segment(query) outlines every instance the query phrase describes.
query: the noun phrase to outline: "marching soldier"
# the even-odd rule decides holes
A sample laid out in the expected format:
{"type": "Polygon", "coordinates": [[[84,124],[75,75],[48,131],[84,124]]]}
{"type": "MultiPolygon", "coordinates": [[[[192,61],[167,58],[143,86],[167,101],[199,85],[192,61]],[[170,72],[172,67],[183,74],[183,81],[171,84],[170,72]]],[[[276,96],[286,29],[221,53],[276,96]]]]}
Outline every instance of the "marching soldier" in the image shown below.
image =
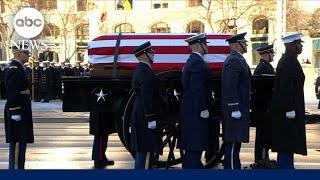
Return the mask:
{"type": "Polygon", "coordinates": [[[181,107],[182,112],[181,127],[181,148],[185,150],[185,153],[183,161],[183,169],[192,169],[203,168],[201,160],[202,151],[208,150],[210,123],[212,119],[209,114],[212,97],[212,86],[210,83],[212,76],[203,58],[204,55],[208,53],[208,48],[206,40],[206,35],[204,33],[190,37],[185,40],[189,45],[192,51],[189,58],[184,66],[182,75],[183,95],[181,107]]]}
{"type": "Polygon", "coordinates": [[[29,86],[29,82],[25,71],[23,65],[27,61],[30,56],[30,52],[28,50],[24,50],[22,46],[18,48],[13,45],[12,50],[14,55],[14,59],[10,62],[9,67],[6,73],[5,78],[5,85],[7,92],[7,101],[5,107],[5,124],[6,142],[10,143],[9,148],[9,169],[24,169],[25,160],[25,156],[27,143],[34,143],[33,127],[31,105],[29,86]]]}
{"type": "Polygon", "coordinates": [[[41,70],[41,78],[40,85],[41,99],[43,99],[43,102],[49,102],[49,96],[51,89],[50,91],[51,85],[51,80],[52,82],[51,73],[49,67],[49,61],[44,61],[43,64],[43,68],[41,70]]]}
{"type": "Polygon", "coordinates": [[[301,33],[298,32],[282,38],[286,48],[285,52],[280,59],[278,63],[275,79],[275,83],[271,109],[272,117],[272,150],[278,153],[277,156],[277,160],[279,168],[290,169],[294,169],[294,153],[303,155],[307,155],[305,124],[305,114],[304,89],[304,84],[305,76],[301,66],[297,58],[298,55],[301,54],[303,45],[302,46],[301,33]]]}
{"type": "MultiPolygon", "coordinates": [[[[270,123],[270,116],[269,116],[271,100],[272,98],[273,88],[268,87],[266,84],[261,84],[265,86],[256,87],[251,91],[254,91],[254,95],[252,98],[252,104],[255,104],[252,107],[252,118],[256,123],[256,128],[255,151],[255,162],[262,160],[269,160],[268,148],[266,148],[267,138],[268,131],[267,128],[270,123]]],[[[273,61],[274,55],[273,45],[268,45],[257,49],[261,57],[260,63],[257,66],[254,72],[254,75],[274,75],[275,73],[274,69],[270,63],[273,61]]]]}
{"type": "Polygon", "coordinates": [[[151,168],[154,160],[154,153],[159,153],[160,148],[160,144],[159,142],[161,139],[158,133],[157,133],[160,104],[159,83],[152,70],[151,66],[153,62],[154,57],[154,53],[151,47],[151,42],[147,42],[135,48],[132,52],[136,57],[138,59],[139,63],[137,67],[134,72],[132,82],[132,88],[135,94],[135,100],[132,112],[131,124],[132,123],[130,147],[132,150],[136,152],[135,161],[135,169],[147,169],[151,168]]]}
{"type": "Polygon", "coordinates": [[[82,62],[78,61],[77,60],[75,67],[73,68],[74,76],[83,76],[84,72],[84,68],[80,66],[82,65],[80,63],[82,62]]]}
{"type": "Polygon", "coordinates": [[[41,100],[41,75],[42,67],[39,66],[39,61],[35,60],[34,63],[34,71],[33,69],[34,77],[33,81],[34,89],[34,102],[40,102],[41,100]]]}
{"type": "Polygon", "coordinates": [[[226,40],[229,44],[231,50],[230,54],[225,61],[222,72],[222,97],[223,129],[225,147],[224,166],[225,169],[241,169],[241,165],[239,155],[241,147],[241,142],[249,142],[249,113],[250,105],[249,101],[250,97],[250,78],[251,74],[250,69],[246,61],[242,55],[247,52],[247,42],[245,38],[246,33],[240,33],[232,36],[226,40]]]}

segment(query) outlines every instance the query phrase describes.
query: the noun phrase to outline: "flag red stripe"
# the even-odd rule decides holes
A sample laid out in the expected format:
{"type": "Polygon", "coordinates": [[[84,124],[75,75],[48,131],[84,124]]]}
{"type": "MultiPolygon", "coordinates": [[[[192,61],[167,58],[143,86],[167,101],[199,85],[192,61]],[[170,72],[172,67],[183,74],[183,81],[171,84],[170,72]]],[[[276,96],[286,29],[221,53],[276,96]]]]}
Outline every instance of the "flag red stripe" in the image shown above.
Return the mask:
{"type": "MultiPolygon", "coordinates": [[[[139,39],[175,39],[186,39],[192,36],[193,35],[122,35],[121,38],[122,40],[139,39]]],[[[100,36],[94,39],[93,41],[108,40],[117,40],[117,36],[115,35],[110,35],[106,36],[100,36]]],[[[207,35],[207,39],[226,39],[230,37],[230,35],[207,35]]]]}
{"type": "MultiPolygon", "coordinates": [[[[155,50],[155,54],[189,54],[191,51],[189,47],[185,46],[153,46],[152,49],[155,50]]],[[[91,55],[114,55],[115,53],[115,48],[113,47],[102,47],[100,48],[94,48],[88,49],[88,54],[91,55]]],[[[209,46],[208,50],[208,54],[229,54],[230,52],[230,50],[228,46],[209,46]]],[[[128,46],[121,46],[120,49],[120,54],[131,54],[133,49],[136,47],[128,46]]]]}
{"type": "MultiPolygon", "coordinates": [[[[182,70],[184,63],[156,63],[152,65],[152,69],[156,71],[161,71],[178,70],[182,70]]],[[[118,64],[120,68],[129,69],[135,69],[137,67],[138,63],[118,63],[118,64]]],[[[213,70],[217,69],[221,69],[224,63],[222,62],[219,62],[215,63],[207,63],[208,67],[213,70]]]]}

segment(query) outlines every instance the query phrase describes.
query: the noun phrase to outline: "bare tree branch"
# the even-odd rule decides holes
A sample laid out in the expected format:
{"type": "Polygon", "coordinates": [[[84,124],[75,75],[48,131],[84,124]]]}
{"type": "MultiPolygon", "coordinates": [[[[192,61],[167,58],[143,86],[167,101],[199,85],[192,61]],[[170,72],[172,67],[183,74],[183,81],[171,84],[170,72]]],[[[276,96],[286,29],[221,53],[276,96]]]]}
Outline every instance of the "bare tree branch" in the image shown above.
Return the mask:
{"type": "MultiPolygon", "coordinates": [[[[80,13],[79,12],[75,12],[74,8],[68,8],[68,10],[64,12],[60,12],[58,13],[60,18],[62,22],[62,24],[61,31],[62,29],[61,38],[62,38],[65,45],[64,51],[65,57],[65,59],[69,59],[75,54],[75,50],[72,52],[70,52],[71,47],[70,46],[67,42],[68,39],[72,36],[76,36],[76,28],[77,28],[79,24],[83,24],[84,19],[85,15],[84,12],[80,13]]],[[[76,39],[76,37],[73,38],[76,39]]]]}
{"type": "MultiPolygon", "coordinates": [[[[213,32],[214,28],[214,24],[215,24],[219,25],[216,31],[226,33],[236,33],[238,28],[237,27],[237,23],[236,25],[237,20],[245,18],[250,17],[250,13],[253,8],[266,5],[265,4],[265,3],[261,1],[251,0],[242,1],[236,0],[207,0],[206,3],[202,4],[203,9],[206,11],[204,17],[201,17],[206,20],[210,27],[213,32]]],[[[265,1],[269,4],[271,2],[265,1]]]]}

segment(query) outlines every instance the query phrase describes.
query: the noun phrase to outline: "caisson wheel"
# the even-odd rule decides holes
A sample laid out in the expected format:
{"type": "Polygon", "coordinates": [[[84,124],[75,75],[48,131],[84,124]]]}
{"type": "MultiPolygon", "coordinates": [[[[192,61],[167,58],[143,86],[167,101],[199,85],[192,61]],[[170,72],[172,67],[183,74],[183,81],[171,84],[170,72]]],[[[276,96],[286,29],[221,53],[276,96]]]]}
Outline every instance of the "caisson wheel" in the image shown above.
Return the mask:
{"type": "MultiPolygon", "coordinates": [[[[157,76],[160,81],[161,107],[161,116],[158,124],[160,129],[162,144],[161,144],[163,152],[160,154],[155,154],[155,159],[154,166],[158,168],[168,168],[175,165],[182,163],[182,158],[184,153],[179,147],[180,133],[179,129],[180,109],[180,103],[182,95],[181,76],[181,71],[168,71],[157,74],[157,76]]],[[[123,104],[119,113],[121,115],[117,119],[117,129],[120,139],[124,145],[134,158],[136,154],[130,150],[130,146],[131,124],[130,124],[133,105],[135,96],[133,92],[130,92],[124,100],[123,104]]],[[[207,162],[203,163],[206,168],[210,168],[220,162],[222,157],[224,153],[224,149],[222,143],[218,143],[218,147],[208,158],[207,162]]],[[[220,122],[218,119],[218,128],[220,132],[220,122]]],[[[218,137],[217,141],[219,142],[221,138],[218,137]]]]}

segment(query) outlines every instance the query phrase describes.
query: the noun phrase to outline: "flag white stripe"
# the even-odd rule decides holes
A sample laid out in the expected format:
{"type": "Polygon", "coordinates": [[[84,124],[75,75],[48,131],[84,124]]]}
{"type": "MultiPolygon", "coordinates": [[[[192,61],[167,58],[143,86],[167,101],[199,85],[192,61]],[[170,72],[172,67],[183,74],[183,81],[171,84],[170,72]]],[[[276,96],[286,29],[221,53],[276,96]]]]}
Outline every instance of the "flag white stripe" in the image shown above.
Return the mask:
{"type": "MultiPolygon", "coordinates": [[[[138,39],[132,39],[128,40],[121,40],[120,42],[120,46],[137,46],[142,44],[148,41],[150,41],[151,45],[154,46],[183,46],[187,47],[189,45],[183,39],[138,39]]],[[[92,41],[88,43],[88,49],[106,47],[115,47],[116,45],[116,40],[101,40],[97,41],[92,41]]],[[[208,46],[229,46],[225,39],[207,39],[208,43],[209,42],[208,46]]]]}
{"type": "MultiPolygon", "coordinates": [[[[190,36],[198,34],[199,33],[122,33],[122,36],[129,36],[127,35],[134,36],[144,36],[148,35],[157,36],[169,36],[186,35],[190,35],[190,36]]],[[[114,36],[118,36],[120,34],[118,33],[111,33],[107,34],[99,36],[100,37],[114,36]]],[[[207,36],[216,35],[227,35],[229,34],[221,33],[206,33],[207,36]]]]}
{"type": "MultiPolygon", "coordinates": [[[[154,63],[185,63],[188,58],[189,58],[189,54],[156,54],[154,57],[154,63]]],[[[111,63],[115,60],[113,55],[90,55],[89,58],[89,63],[95,64],[102,63],[111,63]]],[[[204,56],[204,60],[209,63],[211,63],[224,62],[228,54],[209,54],[204,56]]],[[[131,54],[122,54],[118,56],[118,62],[125,63],[136,63],[138,62],[135,56],[131,54]]]]}

